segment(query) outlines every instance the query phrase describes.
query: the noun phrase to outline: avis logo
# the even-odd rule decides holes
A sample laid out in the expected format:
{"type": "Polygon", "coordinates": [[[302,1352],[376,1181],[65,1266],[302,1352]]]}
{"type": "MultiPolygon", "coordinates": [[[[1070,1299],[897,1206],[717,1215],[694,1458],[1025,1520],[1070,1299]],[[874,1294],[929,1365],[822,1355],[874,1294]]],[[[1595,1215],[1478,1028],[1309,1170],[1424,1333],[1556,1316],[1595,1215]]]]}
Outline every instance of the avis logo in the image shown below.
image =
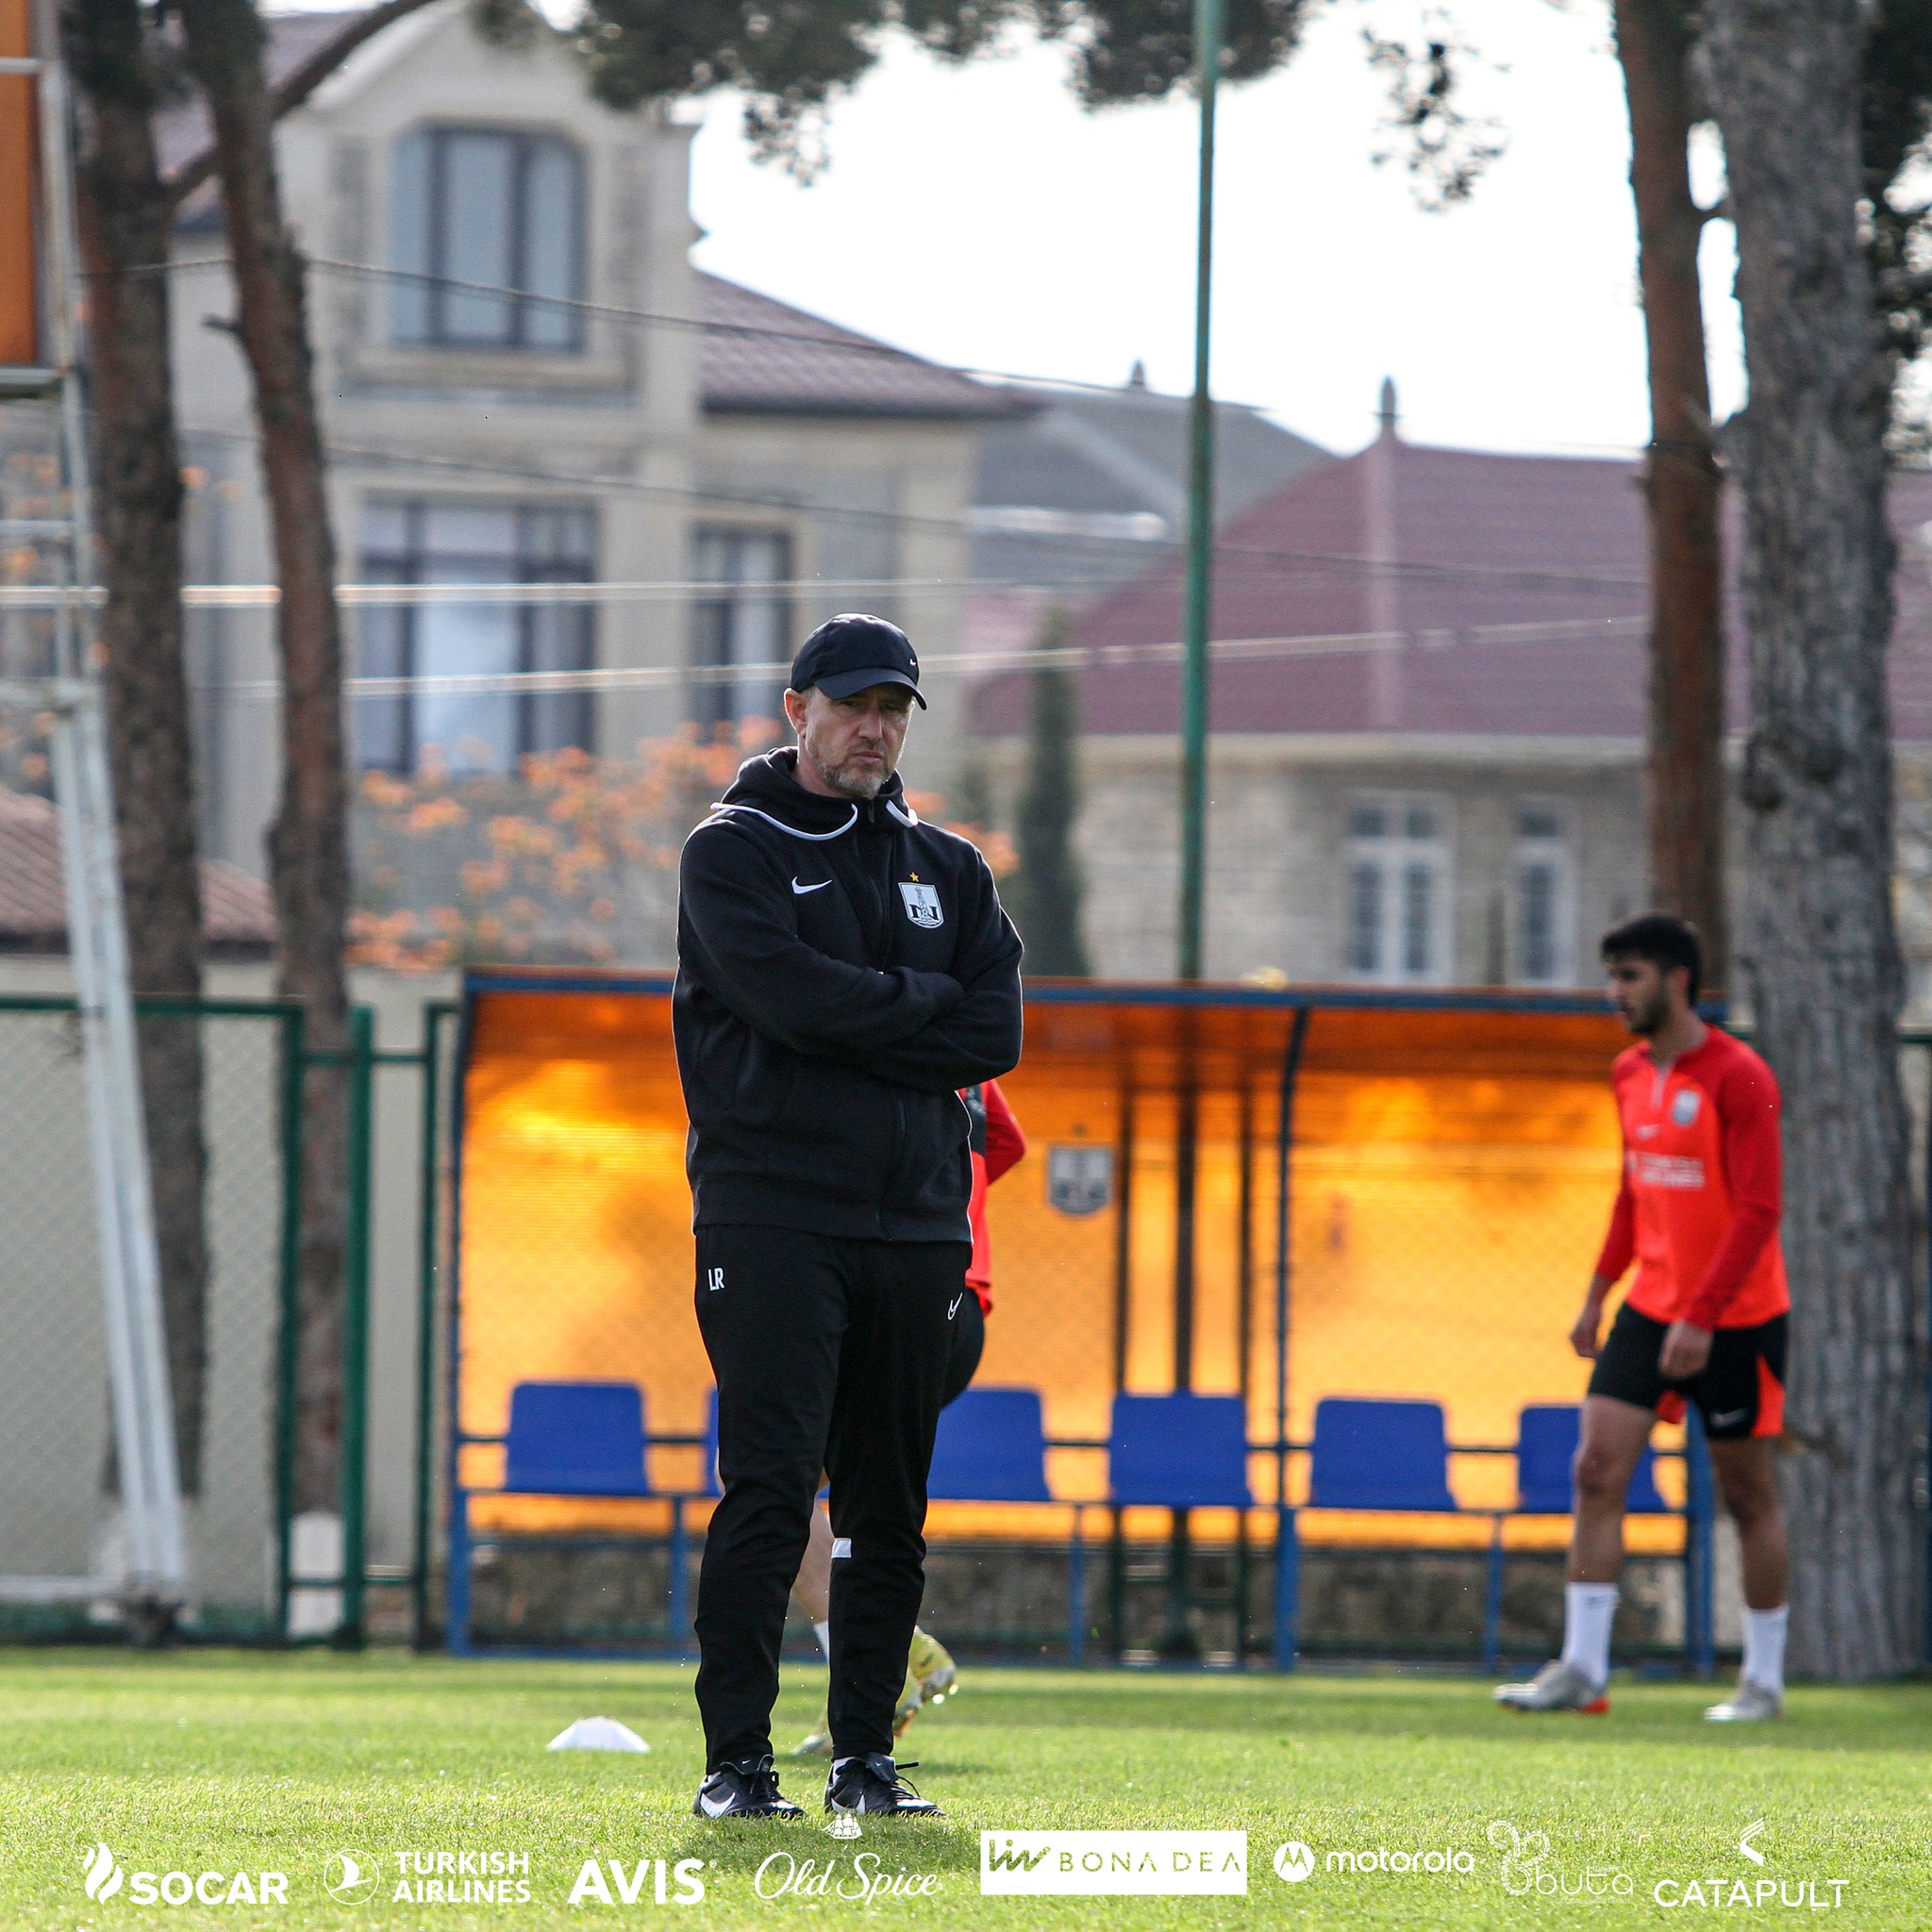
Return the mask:
{"type": "Polygon", "coordinates": [[[989,1871],[999,1872],[1011,1871],[1031,1872],[1050,1855],[1050,1846],[1042,1846],[1036,1850],[1028,1851],[1016,1846],[1008,1840],[1004,1845],[997,1848],[989,1845],[986,1854],[986,1866],[989,1871]]]}
{"type": "Polygon", "coordinates": [[[86,1862],[84,1877],[84,1890],[91,1900],[104,1902],[116,1894],[123,1888],[125,1874],[103,1840],[96,1844],[86,1862]]]}

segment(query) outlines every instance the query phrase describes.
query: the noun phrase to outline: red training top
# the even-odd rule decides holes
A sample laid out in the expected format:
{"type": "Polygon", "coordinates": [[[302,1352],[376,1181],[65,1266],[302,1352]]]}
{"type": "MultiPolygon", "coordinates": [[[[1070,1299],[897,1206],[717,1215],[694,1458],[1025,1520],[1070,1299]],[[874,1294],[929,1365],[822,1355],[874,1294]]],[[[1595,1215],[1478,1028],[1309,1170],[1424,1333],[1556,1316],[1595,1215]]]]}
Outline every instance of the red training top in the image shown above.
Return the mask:
{"type": "Polygon", "coordinates": [[[1705,1329],[1755,1326],[1789,1309],[1790,1301],[1778,1231],[1781,1210],[1780,1094],[1773,1073],[1750,1047],[1712,1026],[1702,1043],[1659,1071],[1646,1041],[1620,1055],[1611,1073],[1624,1148],[1624,1178],[1595,1273],[1615,1282],[1636,1257],[1639,1271],[1626,1301],[1636,1311],[1666,1324],[1679,1319],[1705,1329]]]}
{"type": "Polygon", "coordinates": [[[960,1091],[972,1122],[970,1137],[973,1180],[969,1209],[974,1249],[964,1279],[974,1289],[984,1314],[991,1311],[990,1242],[985,1219],[986,1190],[1022,1158],[1026,1150],[1025,1136],[995,1079],[960,1091]]]}

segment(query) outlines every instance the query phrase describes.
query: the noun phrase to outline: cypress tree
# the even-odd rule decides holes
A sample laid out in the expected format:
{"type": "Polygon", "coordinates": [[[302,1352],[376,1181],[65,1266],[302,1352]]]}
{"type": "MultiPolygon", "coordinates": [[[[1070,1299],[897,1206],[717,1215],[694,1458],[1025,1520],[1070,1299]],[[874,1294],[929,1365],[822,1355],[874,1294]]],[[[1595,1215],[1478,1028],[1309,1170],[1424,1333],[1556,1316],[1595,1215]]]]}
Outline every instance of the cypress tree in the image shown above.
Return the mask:
{"type": "MultiPolygon", "coordinates": [[[[1029,672],[1030,696],[1025,771],[1018,806],[1016,838],[1020,866],[1009,899],[1014,920],[1026,947],[1026,970],[1035,974],[1086,976],[1091,971],[1081,931],[1083,880],[1072,841],[1079,810],[1077,696],[1072,673],[1056,662],[1039,662],[1029,672]]],[[[1068,625],[1064,611],[1050,611],[1039,639],[1041,651],[1055,651],[1065,645],[1068,625]]]]}

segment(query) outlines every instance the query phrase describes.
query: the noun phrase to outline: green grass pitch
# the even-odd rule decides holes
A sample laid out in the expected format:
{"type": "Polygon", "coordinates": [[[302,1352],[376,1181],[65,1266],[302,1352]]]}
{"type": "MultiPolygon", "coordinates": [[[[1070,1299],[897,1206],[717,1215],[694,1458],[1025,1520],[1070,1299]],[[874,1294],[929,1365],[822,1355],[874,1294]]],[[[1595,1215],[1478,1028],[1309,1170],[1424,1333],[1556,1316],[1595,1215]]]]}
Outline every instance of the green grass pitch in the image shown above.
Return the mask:
{"type": "MultiPolygon", "coordinates": [[[[158,1657],[74,1651],[0,1651],[0,1927],[84,1932],[127,1927],[426,1928],[637,1924],[772,1928],[906,1922],[951,1927],[1527,1927],[1784,1924],[1913,1928],[1932,1925],[1932,1687],[1796,1690],[1784,1724],[1733,1733],[1700,1722],[1707,1687],[1618,1682],[1608,1719],[1524,1719],[1491,1709],[1485,1682],[1446,1676],[1123,1674],[968,1670],[963,1695],[919,1720],[902,1749],[950,1815],[944,1824],[870,1824],[858,1841],[828,1837],[815,1809],[821,1771],[798,1766],[787,1784],[814,1808],[803,1825],[700,1825],[688,1812],[702,1761],[688,1666],[189,1653],[158,1657]],[[1249,1836],[1245,1897],[981,1897],[980,1830],[1243,1829],[1249,1836]],[[527,1856],[528,1902],[398,1901],[397,1861],[443,1853],[527,1856]],[[573,1718],[617,1716],[650,1740],[649,1757],[545,1753],[545,1742],[573,1718]],[[340,1903],[324,1889],[326,1861],[344,1849],[382,1861],[375,1895],[340,1903]],[[637,1903],[568,1900],[587,1859],[627,1874],[637,1903]],[[222,1903],[137,1903],[136,1874],[159,1889],[176,1872],[222,1903]],[[226,1900],[240,1872],[253,1891],[264,1871],[288,1874],[287,1905],[226,1900]],[[1274,1875],[1275,1847],[1293,1840],[1312,1849],[1314,1872],[1293,1885],[1274,1875]],[[82,1888],[91,1853],[104,1843],[124,1882],[99,1900],[82,1888]],[[924,1883],[922,1897],[855,1897],[857,1874],[924,1883]],[[774,1890],[789,1860],[832,1875],[824,1891],[774,1890]],[[676,1905],[678,1863],[705,1885],[702,1904],[676,1905]],[[1759,1865],[1738,1848],[1747,1825],[1762,1818],[1759,1865]],[[1374,1870],[1335,1870],[1332,1853],[1363,1856],[1374,1870]],[[666,1904],[654,1899],[658,1858],[667,1861],[666,1904]]],[[[778,1716],[781,1745],[807,1726],[824,1674],[792,1670],[778,1716]]]]}

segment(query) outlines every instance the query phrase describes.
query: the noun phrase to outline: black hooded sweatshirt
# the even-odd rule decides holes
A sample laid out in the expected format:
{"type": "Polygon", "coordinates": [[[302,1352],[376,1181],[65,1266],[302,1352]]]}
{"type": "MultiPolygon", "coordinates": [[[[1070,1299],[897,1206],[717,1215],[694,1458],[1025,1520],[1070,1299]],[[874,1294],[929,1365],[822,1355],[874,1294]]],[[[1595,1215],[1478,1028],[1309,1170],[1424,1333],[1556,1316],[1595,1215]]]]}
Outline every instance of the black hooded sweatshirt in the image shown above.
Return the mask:
{"type": "Polygon", "coordinates": [[[1003,911],[986,860],[969,841],[917,819],[896,775],[869,803],[821,797],[795,782],[796,750],[781,749],[745,762],[718,809],[692,832],[682,850],[674,1035],[691,1127],[687,1159],[696,1227],[750,1223],[874,1241],[970,1241],[969,1118],[957,1090],[1011,1070],[1022,1051],[1021,942],[1003,911]]]}

